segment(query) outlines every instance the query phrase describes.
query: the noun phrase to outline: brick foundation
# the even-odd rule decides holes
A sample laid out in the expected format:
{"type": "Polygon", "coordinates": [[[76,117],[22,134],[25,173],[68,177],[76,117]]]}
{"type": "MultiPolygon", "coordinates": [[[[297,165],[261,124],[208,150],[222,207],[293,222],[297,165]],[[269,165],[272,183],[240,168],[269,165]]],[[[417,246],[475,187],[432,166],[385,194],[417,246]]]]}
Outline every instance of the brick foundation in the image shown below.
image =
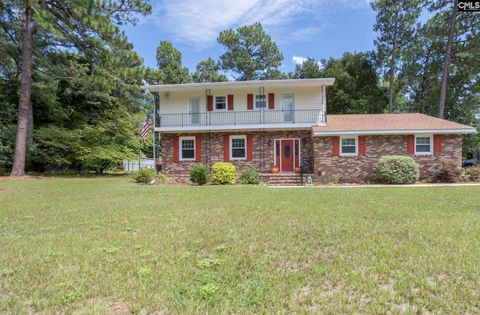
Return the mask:
{"type": "MultiPolygon", "coordinates": [[[[315,175],[318,177],[322,171],[324,175],[331,175],[338,176],[341,182],[357,183],[376,182],[380,181],[376,168],[378,160],[382,157],[388,155],[407,155],[407,136],[366,136],[366,151],[364,156],[350,157],[332,156],[332,148],[331,137],[318,137],[314,138],[314,161],[315,175]]],[[[462,135],[446,135],[442,137],[442,152],[440,155],[418,156],[412,156],[420,166],[421,175],[420,179],[430,179],[435,176],[439,168],[442,159],[453,159],[459,165],[461,165],[462,155],[462,135]]]]}
{"type": "MultiPolygon", "coordinates": [[[[242,135],[253,134],[253,155],[251,161],[231,161],[237,168],[239,172],[244,169],[250,167],[261,173],[269,173],[274,162],[274,140],[281,138],[300,138],[302,157],[313,157],[314,163],[314,172],[317,179],[321,174],[338,176],[341,182],[350,183],[357,183],[376,182],[380,181],[376,168],[378,160],[382,157],[388,155],[407,155],[407,136],[366,136],[366,151],[364,156],[350,157],[333,156],[332,149],[331,137],[316,137],[312,139],[310,130],[278,131],[239,133],[228,133],[230,135],[240,134],[242,135]]],[[[201,162],[182,161],[175,163],[173,159],[173,139],[175,134],[162,134],[161,139],[163,166],[171,175],[176,176],[183,182],[188,181],[188,174],[191,167],[197,164],[203,164],[211,167],[214,163],[224,161],[223,137],[226,133],[218,132],[191,134],[176,134],[178,136],[193,136],[202,135],[201,154],[201,162]]],[[[442,151],[441,155],[417,156],[412,156],[420,166],[421,174],[421,179],[431,179],[437,173],[442,159],[452,159],[461,166],[462,152],[462,135],[444,135],[442,139],[442,151]]]]}

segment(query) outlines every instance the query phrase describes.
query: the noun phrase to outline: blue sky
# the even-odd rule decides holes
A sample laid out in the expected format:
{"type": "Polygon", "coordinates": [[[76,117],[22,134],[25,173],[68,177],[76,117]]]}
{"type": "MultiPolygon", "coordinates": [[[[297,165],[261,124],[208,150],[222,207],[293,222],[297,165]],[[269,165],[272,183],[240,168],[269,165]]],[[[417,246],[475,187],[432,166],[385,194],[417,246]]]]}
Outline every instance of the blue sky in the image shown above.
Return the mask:
{"type": "Polygon", "coordinates": [[[277,43],[284,56],[281,70],[285,72],[293,71],[296,63],[301,63],[307,56],[318,59],[341,56],[343,52],[364,51],[373,49],[373,42],[375,35],[372,29],[375,17],[368,0],[225,0],[152,0],[153,12],[150,16],[141,19],[136,26],[128,26],[124,29],[130,41],[147,66],[156,67],[155,52],[160,40],[169,40],[182,52],[184,64],[193,72],[197,63],[209,57],[216,59],[225,51],[216,41],[220,31],[260,21],[266,30],[277,43]]]}

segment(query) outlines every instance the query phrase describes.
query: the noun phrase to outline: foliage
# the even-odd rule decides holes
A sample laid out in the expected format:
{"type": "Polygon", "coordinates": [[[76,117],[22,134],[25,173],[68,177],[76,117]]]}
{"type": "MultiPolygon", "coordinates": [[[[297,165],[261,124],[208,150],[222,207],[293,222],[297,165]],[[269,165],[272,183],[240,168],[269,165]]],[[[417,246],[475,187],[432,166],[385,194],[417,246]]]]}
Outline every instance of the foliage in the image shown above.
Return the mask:
{"type": "Polygon", "coordinates": [[[136,183],[147,184],[148,184],[154,180],[155,178],[155,170],[151,168],[142,168],[133,173],[133,178],[136,183]]]}
{"type": "Polygon", "coordinates": [[[247,184],[258,185],[260,182],[260,177],[258,172],[253,168],[248,168],[241,171],[239,178],[239,182],[242,184],[247,184]]]}
{"type": "Polygon", "coordinates": [[[205,82],[225,82],[229,79],[223,74],[218,74],[219,66],[211,57],[206,60],[199,62],[196,67],[196,71],[192,75],[193,81],[198,83],[205,82]]]}
{"type": "Polygon", "coordinates": [[[465,181],[467,181],[480,182],[480,166],[471,166],[473,167],[468,167],[463,170],[462,176],[465,181]]]}
{"type": "Polygon", "coordinates": [[[182,66],[182,56],[181,52],[176,49],[170,42],[166,41],[161,41],[157,49],[156,56],[157,60],[158,68],[159,81],[163,84],[173,84],[186,83],[191,81],[188,70],[188,68],[182,66]]]}
{"type": "Polygon", "coordinates": [[[379,81],[373,64],[370,57],[366,54],[362,53],[345,53],[341,58],[337,59],[332,58],[325,62],[325,66],[322,72],[322,77],[332,77],[336,79],[335,84],[327,89],[327,101],[328,113],[380,113],[386,110],[387,97],[385,88],[379,86],[379,81]]]}
{"type": "Polygon", "coordinates": [[[320,68],[321,62],[314,59],[315,58],[308,57],[303,63],[299,64],[298,63],[295,67],[294,73],[291,74],[290,77],[297,79],[320,78],[323,77],[321,66],[320,68]]]}
{"type": "Polygon", "coordinates": [[[385,182],[392,184],[406,184],[415,183],[419,178],[419,167],[417,163],[410,157],[406,156],[383,156],[378,162],[377,166],[379,173],[385,182]]]}
{"type": "Polygon", "coordinates": [[[440,163],[440,167],[435,175],[434,180],[438,182],[454,182],[458,181],[461,177],[462,173],[462,170],[461,166],[456,163],[455,160],[449,159],[442,159],[440,163]]]}
{"type": "Polygon", "coordinates": [[[372,8],[377,12],[375,24],[373,30],[379,34],[375,42],[377,49],[376,57],[379,65],[388,72],[389,90],[389,104],[388,108],[391,113],[394,109],[395,78],[398,72],[398,62],[405,54],[406,46],[411,42],[415,29],[415,24],[421,12],[421,0],[404,0],[400,1],[384,0],[377,0],[371,3],[372,8]]]}
{"type": "Polygon", "coordinates": [[[213,165],[212,170],[212,177],[211,179],[212,183],[216,184],[225,185],[232,185],[236,183],[237,177],[236,168],[232,163],[226,162],[218,162],[213,165]]]}
{"type": "Polygon", "coordinates": [[[190,179],[193,183],[197,183],[199,185],[203,185],[207,183],[209,179],[209,172],[207,167],[203,165],[195,165],[191,167],[190,172],[190,179]]]}
{"type": "Polygon", "coordinates": [[[225,47],[226,52],[220,56],[220,65],[222,69],[234,72],[238,75],[235,79],[240,80],[269,79],[279,76],[278,68],[283,60],[283,55],[279,50],[277,45],[272,39],[264,30],[261,24],[257,22],[251,25],[240,27],[236,30],[229,29],[221,32],[218,38],[218,43],[225,47]]]}
{"type": "Polygon", "coordinates": [[[340,181],[340,177],[335,175],[323,175],[325,176],[321,176],[319,180],[319,183],[323,185],[338,184],[340,181]]]}

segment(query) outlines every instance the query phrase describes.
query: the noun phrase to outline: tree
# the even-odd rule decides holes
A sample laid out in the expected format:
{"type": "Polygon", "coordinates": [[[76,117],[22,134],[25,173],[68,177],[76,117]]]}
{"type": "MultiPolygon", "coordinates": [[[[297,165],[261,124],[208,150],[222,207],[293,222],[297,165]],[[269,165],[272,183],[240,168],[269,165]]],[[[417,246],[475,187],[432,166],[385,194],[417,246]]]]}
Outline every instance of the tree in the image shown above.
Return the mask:
{"type": "Polygon", "coordinates": [[[129,58],[134,57],[130,51],[132,47],[121,32],[118,26],[127,23],[135,23],[137,14],[147,14],[150,10],[150,5],[140,0],[104,1],[74,1],[44,0],[33,2],[28,0],[18,1],[9,1],[2,3],[0,8],[2,32],[0,36],[8,41],[10,47],[21,51],[21,58],[16,57],[12,51],[2,50],[2,55],[6,54],[12,62],[17,64],[21,78],[18,108],[14,159],[11,176],[23,176],[25,172],[26,148],[29,124],[32,120],[32,75],[37,66],[40,67],[46,53],[65,50],[73,51],[85,57],[89,60],[103,59],[106,64],[100,64],[90,63],[92,74],[103,71],[123,58],[129,58]]]}
{"type": "Polygon", "coordinates": [[[368,55],[364,53],[344,53],[342,57],[338,59],[332,58],[324,62],[325,66],[321,73],[321,77],[333,77],[336,79],[335,84],[327,89],[327,107],[328,113],[381,113],[385,111],[387,102],[386,90],[379,85],[379,80],[373,63],[368,55]]]}
{"type": "Polygon", "coordinates": [[[321,63],[313,58],[308,57],[303,63],[299,64],[298,63],[295,67],[294,73],[290,76],[293,78],[297,79],[314,78],[318,78],[322,77],[322,71],[320,65],[321,63]]]}
{"type": "Polygon", "coordinates": [[[380,33],[375,41],[377,48],[379,63],[383,65],[388,69],[389,83],[389,96],[388,109],[390,113],[394,110],[395,84],[395,77],[397,73],[398,63],[402,58],[404,54],[404,48],[411,40],[415,30],[415,24],[421,12],[420,0],[376,0],[371,4],[373,9],[377,12],[376,21],[374,27],[374,31],[380,33]]]}
{"type": "Polygon", "coordinates": [[[196,71],[192,75],[193,81],[198,83],[205,82],[225,82],[229,79],[223,74],[218,74],[219,66],[211,57],[206,60],[199,62],[196,67],[196,71]]]}
{"type": "Polygon", "coordinates": [[[190,82],[191,80],[188,69],[182,65],[182,56],[181,52],[176,49],[170,42],[166,41],[161,41],[157,49],[156,56],[157,59],[159,80],[164,84],[177,84],[190,82]]]}
{"type": "Polygon", "coordinates": [[[236,80],[272,79],[279,76],[278,68],[283,60],[283,55],[279,50],[277,45],[272,39],[264,30],[261,24],[257,22],[252,25],[240,27],[236,30],[229,29],[221,32],[217,40],[219,44],[225,47],[226,52],[220,56],[220,65],[222,69],[231,71],[237,74],[236,80]]]}

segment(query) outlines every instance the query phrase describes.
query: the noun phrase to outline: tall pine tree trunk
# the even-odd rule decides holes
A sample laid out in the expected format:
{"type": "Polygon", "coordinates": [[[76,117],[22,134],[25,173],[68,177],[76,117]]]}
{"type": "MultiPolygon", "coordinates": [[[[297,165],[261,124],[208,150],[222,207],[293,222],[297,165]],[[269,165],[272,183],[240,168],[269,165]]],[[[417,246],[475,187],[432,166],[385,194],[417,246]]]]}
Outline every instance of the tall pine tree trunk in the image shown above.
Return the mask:
{"type": "Polygon", "coordinates": [[[394,89],[395,71],[395,60],[393,54],[392,54],[390,63],[389,84],[389,101],[388,110],[390,113],[393,112],[394,89]]]}
{"type": "Polygon", "coordinates": [[[447,89],[448,71],[451,60],[452,48],[453,43],[453,39],[455,35],[456,19],[458,11],[457,0],[453,0],[453,9],[451,17],[449,23],[449,27],[447,43],[444,60],[442,72],[442,77],[440,89],[440,94],[438,110],[438,118],[444,118],[445,107],[445,103],[446,99],[447,89]]]}
{"type": "Polygon", "coordinates": [[[25,176],[26,147],[28,135],[29,109],[31,100],[32,85],[33,41],[34,28],[33,21],[33,10],[28,1],[26,1],[25,8],[24,23],[22,33],[22,73],[19,104],[18,109],[18,114],[16,132],[16,139],[13,166],[12,167],[11,176],[25,176]]]}

